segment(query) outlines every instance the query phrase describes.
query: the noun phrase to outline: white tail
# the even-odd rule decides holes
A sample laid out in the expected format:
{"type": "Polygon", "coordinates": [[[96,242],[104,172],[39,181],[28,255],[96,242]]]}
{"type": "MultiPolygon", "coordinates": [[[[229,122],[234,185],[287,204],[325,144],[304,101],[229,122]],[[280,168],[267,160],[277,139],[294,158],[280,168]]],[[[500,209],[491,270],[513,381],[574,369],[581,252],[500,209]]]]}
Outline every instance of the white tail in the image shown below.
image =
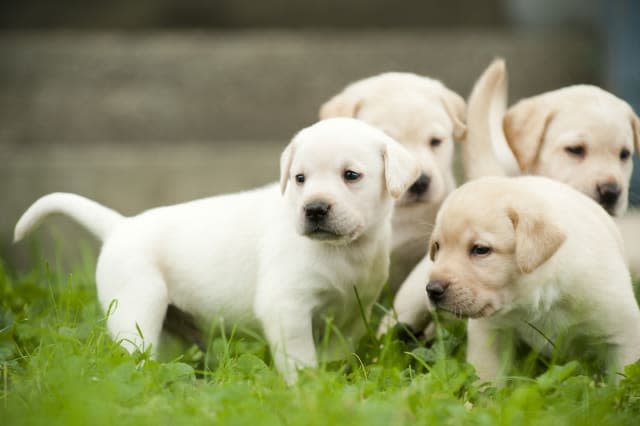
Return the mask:
{"type": "Polygon", "coordinates": [[[496,58],[476,82],[469,98],[467,110],[467,137],[463,147],[463,158],[467,180],[471,180],[484,176],[493,176],[516,175],[520,172],[516,160],[507,143],[502,126],[507,104],[507,74],[504,60],[496,58]]]}
{"type": "Polygon", "coordinates": [[[29,207],[19,220],[15,227],[14,236],[14,242],[18,242],[22,239],[30,232],[48,215],[57,213],[69,216],[81,224],[101,240],[105,239],[116,225],[123,219],[123,216],[113,210],[93,201],[75,194],[65,193],[53,193],[42,197],[29,207]]]}

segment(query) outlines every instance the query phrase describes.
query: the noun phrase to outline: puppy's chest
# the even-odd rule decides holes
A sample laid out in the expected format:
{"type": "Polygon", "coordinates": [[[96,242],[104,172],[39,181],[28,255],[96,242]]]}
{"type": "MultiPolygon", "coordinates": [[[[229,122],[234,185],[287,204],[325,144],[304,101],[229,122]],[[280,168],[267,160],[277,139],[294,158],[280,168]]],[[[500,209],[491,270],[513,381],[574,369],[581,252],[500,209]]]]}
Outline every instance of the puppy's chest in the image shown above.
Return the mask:
{"type": "MultiPolygon", "coordinates": [[[[352,263],[341,269],[352,269],[340,277],[335,277],[333,285],[328,293],[330,299],[342,299],[349,303],[354,301],[357,294],[361,301],[366,304],[372,303],[376,300],[387,277],[388,262],[385,258],[374,261],[370,260],[359,265],[352,263]]],[[[341,260],[348,263],[348,259],[341,260]]],[[[330,301],[328,305],[333,304],[330,301]]]]}
{"type": "Polygon", "coordinates": [[[366,324],[369,319],[372,307],[379,295],[384,280],[368,275],[357,280],[343,282],[339,289],[335,288],[322,291],[316,294],[316,300],[317,304],[312,314],[313,334],[320,357],[326,361],[345,358],[355,347],[366,331],[366,324]]]}
{"type": "Polygon", "coordinates": [[[537,313],[534,315],[519,315],[517,319],[513,317],[511,324],[516,330],[519,338],[533,348],[548,356],[556,349],[569,344],[573,341],[593,331],[582,321],[583,316],[571,309],[560,304],[543,313],[537,313]]]}
{"type": "Polygon", "coordinates": [[[387,277],[388,259],[381,255],[367,259],[355,259],[347,257],[337,259],[332,269],[334,272],[339,270],[343,273],[325,278],[332,283],[317,290],[316,296],[318,301],[316,312],[319,316],[331,317],[341,325],[347,324],[355,318],[360,316],[360,310],[358,305],[362,305],[367,316],[371,307],[377,299],[387,277]]]}

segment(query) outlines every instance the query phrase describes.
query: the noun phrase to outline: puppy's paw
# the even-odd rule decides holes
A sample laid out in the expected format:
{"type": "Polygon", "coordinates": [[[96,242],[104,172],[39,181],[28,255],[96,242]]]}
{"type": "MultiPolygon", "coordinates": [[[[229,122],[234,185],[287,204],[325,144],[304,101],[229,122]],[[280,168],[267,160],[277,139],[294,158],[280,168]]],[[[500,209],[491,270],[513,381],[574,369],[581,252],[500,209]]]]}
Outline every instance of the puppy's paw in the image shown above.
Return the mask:
{"type": "Polygon", "coordinates": [[[409,343],[426,340],[425,337],[425,333],[428,329],[433,336],[435,328],[432,323],[423,330],[415,330],[407,323],[398,322],[397,319],[390,314],[387,314],[382,320],[377,333],[378,340],[387,334],[390,333],[399,340],[405,343],[409,343]]]}
{"type": "Polygon", "coordinates": [[[378,329],[375,336],[379,339],[386,334],[391,329],[395,327],[398,322],[396,316],[391,312],[387,312],[380,322],[378,329]]]}

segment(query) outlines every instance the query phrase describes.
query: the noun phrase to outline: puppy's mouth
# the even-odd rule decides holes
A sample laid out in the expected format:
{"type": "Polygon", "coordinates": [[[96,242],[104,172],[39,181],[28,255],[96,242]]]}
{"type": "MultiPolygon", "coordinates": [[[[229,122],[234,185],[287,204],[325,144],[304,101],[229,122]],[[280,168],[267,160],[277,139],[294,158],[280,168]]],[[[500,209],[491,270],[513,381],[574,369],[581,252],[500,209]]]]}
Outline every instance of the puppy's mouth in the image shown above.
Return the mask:
{"type": "Polygon", "coordinates": [[[407,192],[401,198],[396,201],[396,205],[403,206],[407,206],[423,204],[428,204],[432,202],[428,193],[418,195],[407,192]]]}
{"type": "Polygon", "coordinates": [[[590,194],[597,203],[601,205],[610,216],[616,216],[620,213],[619,209],[622,204],[621,200],[624,198],[625,194],[621,186],[614,182],[597,183],[594,193],[590,194]]]}
{"type": "Polygon", "coordinates": [[[360,235],[360,229],[358,226],[355,230],[348,232],[340,232],[334,229],[328,228],[318,225],[309,225],[304,229],[303,235],[313,240],[338,245],[343,245],[348,244],[358,239],[360,235]]]}
{"type": "Polygon", "coordinates": [[[418,194],[407,190],[400,198],[395,201],[395,206],[398,207],[410,208],[415,207],[421,207],[427,205],[435,205],[441,203],[447,195],[446,192],[434,186],[425,192],[418,194]]]}
{"type": "Polygon", "coordinates": [[[336,233],[336,232],[319,227],[315,227],[311,229],[305,229],[304,235],[310,238],[315,240],[326,241],[332,241],[339,240],[344,238],[344,236],[336,233]]]}
{"type": "Polygon", "coordinates": [[[609,215],[615,217],[617,214],[617,203],[613,204],[609,204],[604,202],[599,202],[599,203],[609,215]]]}
{"type": "Polygon", "coordinates": [[[436,308],[438,309],[454,315],[455,316],[460,319],[472,318],[473,319],[492,316],[498,311],[493,305],[489,303],[483,306],[478,309],[468,309],[471,307],[452,305],[446,304],[436,303],[436,308]]]}

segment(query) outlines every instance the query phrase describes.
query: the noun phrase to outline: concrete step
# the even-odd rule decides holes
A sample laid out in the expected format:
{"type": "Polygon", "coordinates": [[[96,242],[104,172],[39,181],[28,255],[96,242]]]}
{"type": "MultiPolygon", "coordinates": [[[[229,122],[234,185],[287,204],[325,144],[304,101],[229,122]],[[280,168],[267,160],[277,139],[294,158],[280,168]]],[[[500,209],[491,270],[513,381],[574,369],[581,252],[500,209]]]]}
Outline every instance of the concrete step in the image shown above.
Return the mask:
{"type": "MultiPolygon", "coordinates": [[[[54,2],[34,0],[0,2],[0,28],[28,29],[57,28],[149,29],[158,28],[216,28],[279,27],[292,28],[315,27],[345,27],[349,28],[415,26],[421,27],[484,26],[505,24],[509,3],[504,0],[485,0],[481,2],[470,0],[396,0],[392,2],[385,0],[306,0],[215,0],[211,1],[193,0],[112,0],[107,2],[96,0],[58,0],[54,2]]],[[[554,9],[545,4],[545,9],[554,9]]]]}
{"type": "Polygon", "coordinates": [[[349,31],[280,31],[267,31],[166,33],[62,32],[0,33],[0,143],[47,143],[51,141],[86,143],[98,141],[163,143],[181,141],[244,140],[286,140],[298,129],[314,121],[320,104],[353,80],[390,70],[411,71],[435,77],[465,96],[479,74],[494,56],[503,56],[508,60],[512,98],[518,98],[569,84],[598,82],[598,53],[593,40],[581,33],[521,33],[504,30],[487,31],[451,30],[416,31],[384,30],[359,32],[349,31]]]}
{"type": "MultiPolygon", "coordinates": [[[[0,192],[2,199],[0,206],[0,259],[7,259],[13,266],[27,266],[31,243],[22,243],[16,246],[11,245],[13,229],[19,217],[38,197],[51,192],[74,192],[88,197],[113,208],[127,216],[134,215],[153,207],[173,204],[213,195],[249,189],[279,180],[279,156],[285,144],[276,142],[260,141],[237,143],[223,141],[213,144],[192,143],[114,144],[109,143],[75,144],[55,142],[43,144],[0,146],[0,192]]],[[[81,241],[89,242],[93,248],[99,247],[88,232],[67,218],[51,218],[38,230],[30,241],[41,241],[44,256],[52,262],[57,258],[76,264],[81,257],[81,241]]]]}

